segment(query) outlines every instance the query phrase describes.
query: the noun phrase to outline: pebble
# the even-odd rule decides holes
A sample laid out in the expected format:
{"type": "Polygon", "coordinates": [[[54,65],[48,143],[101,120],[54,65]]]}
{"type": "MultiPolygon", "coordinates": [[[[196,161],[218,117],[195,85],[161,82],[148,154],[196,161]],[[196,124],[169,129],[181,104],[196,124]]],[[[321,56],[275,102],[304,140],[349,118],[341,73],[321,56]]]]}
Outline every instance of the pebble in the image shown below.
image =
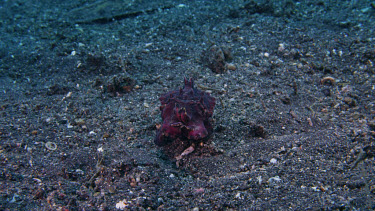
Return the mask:
{"type": "Polygon", "coordinates": [[[236,198],[241,198],[241,193],[237,193],[235,197],[236,198]]]}
{"type": "Polygon", "coordinates": [[[273,157],[270,161],[270,163],[275,164],[277,163],[277,160],[274,158],[273,157]]]}
{"type": "Polygon", "coordinates": [[[85,124],[85,120],[81,118],[77,118],[79,119],[75,119],[75,123],[78,125],[84,125],[85,124]]]}
{"type": "Polygon", "coordinates": [[[281,180],[279,176],[274,176],[276,177],[272,177],[268,179],[269,184],[270,183],[275,182],[280,182],[281,180]]]}
{"type": "Polygon", "coordinates": [[[229,62],[226,66],[228,70],[232,70],[232,71],[236,70],[236,66],[234,64],[230,63],[229,62]]]}
{"type": "Polygon", "coordinates": [[[72,92],[68,92],[66,96],[66,98],[68,98],[72,96],[72,92]]]}
{"type": "Polygon", "coordinates": [[[152,46],[154,44],[152,43],[146,43],[145,46],[146,48],[152,46]]]}
{"type": "Polygon", "coordinates": [[[120,201],[115,205],[116,209],[125,210],[128,205],[125,199],[121,201],[120,201]]]}

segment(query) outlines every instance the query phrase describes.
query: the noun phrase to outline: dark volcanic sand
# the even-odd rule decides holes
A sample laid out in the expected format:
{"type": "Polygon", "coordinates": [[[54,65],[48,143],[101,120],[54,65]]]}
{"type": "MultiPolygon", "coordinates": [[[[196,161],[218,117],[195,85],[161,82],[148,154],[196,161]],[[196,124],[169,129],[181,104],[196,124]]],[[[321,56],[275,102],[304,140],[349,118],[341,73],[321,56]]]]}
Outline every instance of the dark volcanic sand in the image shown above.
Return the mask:
{"type": "Polygon", "coordinates": [[[39,1],[9,0],[0,2],[0,141],[0,210],[115,210],[116,206],[123,209],[178,210],[319,210],[370,210],[375,208],[375,147],[374,143],[375,135],[375,1],[249,1],[237,0],[215,1],[132,1],[128,0],[102,1],[39,1]],[[176,151],[156,146],[153,141],[161,121],[158,98],[165,93],[183,86],[183,77],[194,78],[198,88],[210,93],[217,100],[212,120],[215,132],[207,142],[196,144],[195,151],[179,160],[173,159],[186,148],[176,146],[176,151]],[[214,73],[207,64],[207,51],[213,45],[230,52],[223,73],[214,73]]]}

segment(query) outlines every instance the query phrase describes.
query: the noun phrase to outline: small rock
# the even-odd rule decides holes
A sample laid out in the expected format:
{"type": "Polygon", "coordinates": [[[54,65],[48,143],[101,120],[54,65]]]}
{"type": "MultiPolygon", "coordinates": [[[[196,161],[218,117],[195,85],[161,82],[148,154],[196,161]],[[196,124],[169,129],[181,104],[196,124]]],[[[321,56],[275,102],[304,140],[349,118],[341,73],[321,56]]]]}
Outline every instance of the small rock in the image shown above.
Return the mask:
{"type": "Polygon", "coordinates": [[[356,101],[353,99],[349,97],[346,97],[342,100],[348,105],[350,106],[348,107],[355,107],[356,105],[356,101]]]}
{"type": "Polygon", "coordinates": [[[78,125],[84,125],[85,124],[85,120],[81,118],[77,119],[75,119],[75,123],[78,125]]]}
{"type": "Polygon", "coordinates": [[[270,163],[275,164],[277,163],[277,160],[274,158],[273,157],[270,161],[270,163]]]}
{"type": "Polygon", "coordinates": [[[230,63],[229,62],[226,66],[227,69],[232,71],[236,70],[236,66],[234,64],[230,63]]]}
{"type": "Polygon", "coordinates": [[[281,180],[279,176],[274,176],[276,177],[272,177],[268,179],[269,184],[270,183],[274,183],[282,181],[281,180]]]}

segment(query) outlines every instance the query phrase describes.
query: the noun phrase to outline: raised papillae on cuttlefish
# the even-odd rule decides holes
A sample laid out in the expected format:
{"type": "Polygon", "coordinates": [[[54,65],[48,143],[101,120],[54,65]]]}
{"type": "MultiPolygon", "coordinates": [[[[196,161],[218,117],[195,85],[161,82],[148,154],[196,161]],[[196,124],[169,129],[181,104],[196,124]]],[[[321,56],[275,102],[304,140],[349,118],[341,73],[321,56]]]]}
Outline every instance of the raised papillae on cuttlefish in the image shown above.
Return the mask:
{"type": "Polygon", "coordinates": [[[178,138],[187,140],[196,141],[204,140],[212,134],[213,130],[212,126],[210,122],[210,117],[212,117],[215,104],[215,98],[210,96],[210,94],[195,88],[193,79],[187,80],[185,77],[184,84],[184,89],[180,88],[179,90],[171,91],[160,97],[161,106],[160,107],[163,123],[158,131],[155,139],[155,143],[161,146],[167,144],[168,142],[178,138]]]}

